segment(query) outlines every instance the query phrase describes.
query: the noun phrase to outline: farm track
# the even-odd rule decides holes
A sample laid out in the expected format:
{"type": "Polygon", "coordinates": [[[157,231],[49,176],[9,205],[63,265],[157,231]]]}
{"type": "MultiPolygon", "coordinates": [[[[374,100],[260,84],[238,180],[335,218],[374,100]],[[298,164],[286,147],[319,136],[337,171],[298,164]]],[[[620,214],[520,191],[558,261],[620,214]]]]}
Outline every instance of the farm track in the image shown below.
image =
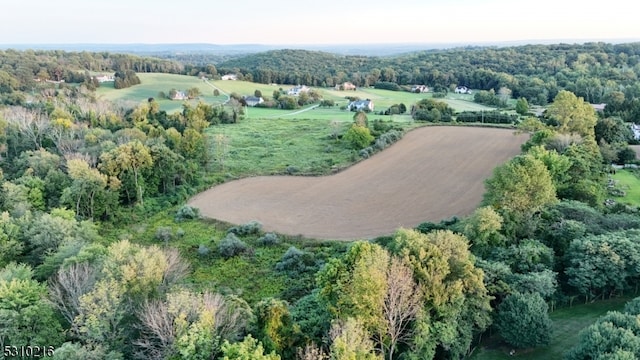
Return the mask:
{"type": "Polygon", "coordinates": [[[484,180],[490,177],[494,168],[520,152],[520,146],[526,139],[526,135],[515,136],[511,130],[463,127],[424,127],[410,132],[400,141],[382,152],[335,175],[318,177],[274,176],[262,176],[233,181],[212,188],[197,195],[189,201],[190,205],[200,208],[203,216],[237,224],[257,220],[263,223],[265,230],[291,235],[301,235],[309,238],[351,240],[392,234],[398,227],[413,227],[424,221],[436,221],[456,215],[463,216],[470,214],[480,203],[484,192],[484,180]]]}

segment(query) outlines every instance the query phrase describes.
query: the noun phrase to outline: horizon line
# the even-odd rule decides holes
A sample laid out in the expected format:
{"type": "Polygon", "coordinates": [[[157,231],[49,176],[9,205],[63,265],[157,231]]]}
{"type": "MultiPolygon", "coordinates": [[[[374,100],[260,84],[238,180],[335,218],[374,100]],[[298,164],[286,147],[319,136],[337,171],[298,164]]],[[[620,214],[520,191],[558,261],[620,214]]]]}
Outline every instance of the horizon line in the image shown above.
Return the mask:
{"type": "Polygon", "coordinates": [[[565,38],[543,39],[491,40],[467,41],[436,41],[414,42],[390,42],[352,43],[348,42],[342,43],[247,43],[240,42],[236,43],[183,42],[42,42],[0,43],[0,46],[14,45],[25,46],[33,45],[44,46],[61,46],[100,45],[106,46],[111,45],[199,45],[226,46],[355,46],[396,45],[419,45],[454,44],[465,45],[507,43],[528,43],[532,44],[545,43],[552,43],[556,42],[561,43],[568,42],[581,43],[604,42],[640,42],[640,37],[631,37],[629,38],[565,38]]]}

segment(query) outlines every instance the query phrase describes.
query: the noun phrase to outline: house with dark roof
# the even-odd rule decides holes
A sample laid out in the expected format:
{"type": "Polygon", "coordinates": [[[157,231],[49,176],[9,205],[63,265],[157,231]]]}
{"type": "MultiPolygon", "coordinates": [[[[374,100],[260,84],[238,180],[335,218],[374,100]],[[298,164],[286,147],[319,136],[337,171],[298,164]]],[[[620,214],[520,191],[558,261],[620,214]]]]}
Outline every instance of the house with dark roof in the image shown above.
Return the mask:
{"type": "Polygon", "coordinates": [[[347,110],[352,111],[373,111],[374,109],[374,103],[369,99],[365,99],[367,100],[359,100],[353,101],[347,105],[347,110]]]}
{"type": "Polygon", "coordinates": [[[264,100],[262,97],[248,96],[244,96],[243,98],[247,106],[253,107],[264,102],[264,100]]]}

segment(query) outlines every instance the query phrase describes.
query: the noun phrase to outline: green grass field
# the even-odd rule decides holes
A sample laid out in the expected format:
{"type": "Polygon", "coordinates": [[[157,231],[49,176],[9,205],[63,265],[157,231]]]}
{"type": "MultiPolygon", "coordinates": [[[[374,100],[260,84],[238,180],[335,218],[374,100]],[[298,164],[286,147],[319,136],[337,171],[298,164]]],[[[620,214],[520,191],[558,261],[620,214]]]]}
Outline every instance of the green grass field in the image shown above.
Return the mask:
{"type": "MultiPolygon", "coordinates": [[[[413,93],[402,91],[394,91],[369,88],[360,88],[356,91],[338,91],[331,88],[313,88],[321,94],[324,99],[334,100],[338,109],[341,105],[345,105],[349,102],[345,97],[357,97],[363,99],[369,99],[373,101],[377,111],[384,110],[394,104],[404,103],[409,108],[413,104],[422,99],[432,97],[432,93],[422,94],[413,93]]],[[[218,80],[212,82],[215,86],[228,93],[234,92],[240,95],[253,95],[256,90],[260,90],[264,97],[271,97],[274,90],[282,89],[286,91],[293,86],[290,85],[271,85],[261,84],[243,81],[226,81],[218,80]]],[[[447,103],[457,111],[478,111],[483,110],[487,111],[496,110],[494,108],[474,103],[472,95],[458,94],[450,94],[444,99],[438,99],[447,103]]]]}
{"type": "Polygon", "coordinates": [[[472,357],[473,360],[484,360],[519,359],[533,360],[562,359],[564,353],[573,347],[578,342],[580,330],[594,323],[597,318],[603,315],[608,311],[619,310],[623,308],[625,303],[632,299],[629,297],[623,297],[587,304],[575,305],[571,307],[559,309],[550,314],[550,316],[554,323],[553,327],[554,331],[551,337],[551,342],[549,346],[528,350],[521,350],[516,352],[515,356],[510,356],[508,352],[512,349],[507,345],[501,343],[497,335],[483,341],[483,347],[477,349],[472,357]]]}
{"type": "MultiPolygon", "coordinates": [[[[308,174],[329,173],[333,167],[345,166],[353,161],[354,151],[344,142],[334,140],[330,137],[333,130],[328,120],[267,119],[249,118],[235,124],[220,125],[207,129],[208,134],[214,139],[216,134],[222,134],[229,139],[222,173],[227,177],[233,178],[259,175],[284,174],[289,166],[295,168],[301,173],[308,174]]],[[[347,124],[337,124],[337,131],[341,134],[346,130],[347,124]]]]}
{"type": "MultiPolygon", "coordinates": [[[[193,76],[156,73],[138,73],[141,84],[124,89],[115,90],[112,83],[105,83],[96,92],[98,97],[112,101],[124,100],[138,102],[145,101],[152,96],[159,102],[161,110],[169,112],[180,111],[184,102],[158,98],[160,92],[168,94],[171,89],[184,91],[194,87],[199,88],[202,96],[189,102],[195,105],[199,100],[209,104],[223,104],[227,99],[226,94],[236,93],[241,96],[252,96],[258,89],[264,97],[272,98],[274,91],[290,89],[291,85],[262,84],[244,81],[226,81],[220,80],[210,81],[210,85],[193,76]],[[220,89],[222,93],[217,97],[213,95],[214,89],[211,85],[220,89]]],[[[346,97],[354,97],[373,100],[377,111],[384,110],[394,104],[404,103],[409,108],[413,104],[422,99],[431,97],[432,94],[418,94],[401,91],[393,91],[368,88],[360,88],[356,91],[337,91],[332,88],[314,88],[325,99],[333,100],[336,104],[335,109],[317,109],[299,116],[288,110],[262,109],[252,108],[247,111],[250,118],[286,118],[315,119],[345,121],[353,116],[347,112],[339,111],[340,106],[349,104],[346,97]]],[[[457,111],[467,111],[494,110],[494,108],[474,103],[471,95],[449,94],[447,98],[441,99],[457,111]]],[[[400,120],[404,117],[394,116],[392,120],[400,120]]]]}
{"type": "Polygon", "coordinates": [[[152,73],[137,73],[142,84],[123,89],[115,89],[111,87],[113,83],[107,83],[96,90],[97,97],[112,101],[125,100],[140,102],[145,101],[151,97],[155,98],[158,102],[161,110],[169,112],[178,111],[182,109],[183,101],[176,101],[165,99],[159,99],[158,94],[163,91],[167,96],[171,89],[185,91],[194,87],[200,89],[201,95],[199,99],[190,101],[193,105],[200,101],[211,104],[221,104],[228,98],[222,94],[216,97],[213,94],[214,89],[204,82],[196,77],[183,75],[152,73]]]}
{"type": "Polygon", "coordinates": [[[640,179],[636,173],[631,170],[626,170],[618,170],[615,174],[611,175],[612,179],[617,181],[616,188],[622,190],[627,194],[623,197],[615,197],[616,201],[627,204],[633,206],[640,206],[640,179]]]}

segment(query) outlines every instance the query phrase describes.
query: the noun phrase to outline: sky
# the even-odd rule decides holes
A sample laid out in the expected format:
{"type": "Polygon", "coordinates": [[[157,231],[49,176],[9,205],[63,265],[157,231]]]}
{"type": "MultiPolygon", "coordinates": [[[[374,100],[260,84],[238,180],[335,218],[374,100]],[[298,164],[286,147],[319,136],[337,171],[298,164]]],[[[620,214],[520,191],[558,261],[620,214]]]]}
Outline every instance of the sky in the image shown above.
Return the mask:
{"type": "Polygon", "coordinates": [[[572,0],[541,0],[529,1],[499,0],[395,0],[391,1],[377,0],[242,0],[238,1],[206,0],[4,0],[0,6],[0,44],[120,44],[143,43],[154,44],[175,43],[242,44],[374,44],[397,43],[453,43],[472,44],[486,42],[563,40],[570,39],[589,41],[640,40],[640,27],[634,2],[627,0],[612,0],[595,2],[572,0]]]}

